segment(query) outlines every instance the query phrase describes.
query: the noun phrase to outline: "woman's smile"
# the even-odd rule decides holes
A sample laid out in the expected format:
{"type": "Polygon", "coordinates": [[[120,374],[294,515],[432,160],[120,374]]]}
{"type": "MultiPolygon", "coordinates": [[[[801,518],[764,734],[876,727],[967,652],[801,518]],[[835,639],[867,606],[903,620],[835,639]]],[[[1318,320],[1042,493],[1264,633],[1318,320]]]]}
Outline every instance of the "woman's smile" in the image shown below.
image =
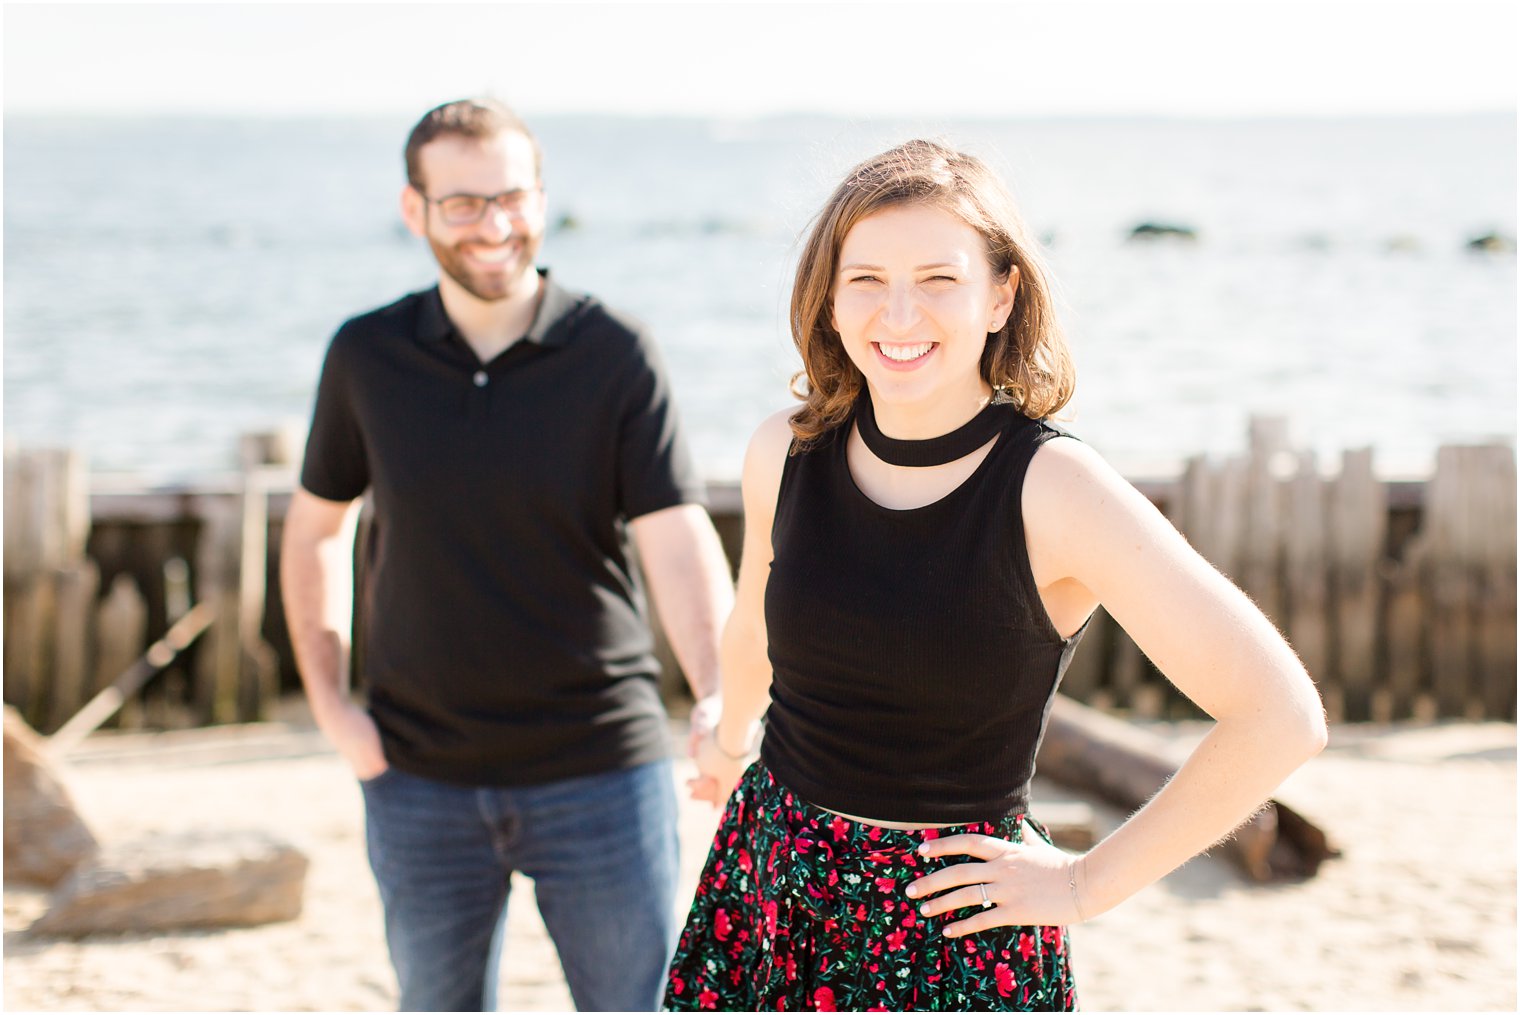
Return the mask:
{"type": "Polygon", "coordinates": [[[883,365],[888,369],[899,370],[913,370],[921,366],[938,346],[936,342],[924,342],[912,344],[895,344],[876,342],[873,345],[880,359],[884,361],[883,365]]]}

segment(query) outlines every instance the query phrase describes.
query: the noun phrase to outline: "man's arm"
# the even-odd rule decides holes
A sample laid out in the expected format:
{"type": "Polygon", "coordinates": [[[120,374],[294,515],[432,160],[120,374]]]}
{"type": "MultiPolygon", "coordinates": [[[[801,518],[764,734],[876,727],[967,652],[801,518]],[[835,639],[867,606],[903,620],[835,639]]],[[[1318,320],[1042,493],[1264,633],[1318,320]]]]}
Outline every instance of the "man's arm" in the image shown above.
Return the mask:
{"type": "Polygon", "coordinates": [[[387,768],[376,726],[366,711],[352,703],[348,698],[350,639],[353,615],[353,549],[360,503],[324,500],[297,486],[284,523],[280,563],[281,590],[290,638],[315,722],[361,780],[376,777],[387,768]]]}
{"type": "Polygon", "coordinates": [[[672,649],[699,704],[716,695],[719,689],[718,643],[721,629],[733,606],[734,595],[730,569],[718,536],[705,509],[697,504],[682,504],[633,518],[629,526],[647,582],[672,649]]]}

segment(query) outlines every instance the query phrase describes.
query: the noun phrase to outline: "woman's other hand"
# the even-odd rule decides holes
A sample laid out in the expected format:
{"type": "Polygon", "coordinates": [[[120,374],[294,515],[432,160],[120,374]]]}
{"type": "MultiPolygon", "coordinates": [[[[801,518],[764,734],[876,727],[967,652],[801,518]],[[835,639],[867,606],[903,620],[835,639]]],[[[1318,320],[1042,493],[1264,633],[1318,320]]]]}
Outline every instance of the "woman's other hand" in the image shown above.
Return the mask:
{"type": "Polygon", "coordinates": [[[754,758],[754,735],[747,737],[743,751],[729,751],[734,744],[718,739],[725,735],[722,725],[718,724],[698,742],[695,757],[698,776],[688,781],[692,799],[706,801],[718,808],[724,805],[745,770],[754,758]]]}

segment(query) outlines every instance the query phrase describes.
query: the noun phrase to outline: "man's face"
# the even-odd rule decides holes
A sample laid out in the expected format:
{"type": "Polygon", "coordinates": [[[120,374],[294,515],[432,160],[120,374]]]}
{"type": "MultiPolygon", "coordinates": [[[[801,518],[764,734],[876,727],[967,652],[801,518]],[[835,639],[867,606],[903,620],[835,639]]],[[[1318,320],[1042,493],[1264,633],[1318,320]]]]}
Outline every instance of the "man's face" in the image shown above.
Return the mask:
{"type": "Polygon", "coordinates": [[[441,136],[419,149],[419,163],[423,184],[422,193],[408,185],[403,194],[403,215],[411,231],[427,240],[443,273],[471,295],[483,301],[496,301],[537,291],[535,262],[545,228],[545,199],[537,178],[533,146],[523,134],[511,132],[480,140],[453,135],[441,136]],[[459,222],[456,205],[472,203],[457,200],[463,196],[501,199],[485,204],[484,213],[474,222],[459,222]]]}

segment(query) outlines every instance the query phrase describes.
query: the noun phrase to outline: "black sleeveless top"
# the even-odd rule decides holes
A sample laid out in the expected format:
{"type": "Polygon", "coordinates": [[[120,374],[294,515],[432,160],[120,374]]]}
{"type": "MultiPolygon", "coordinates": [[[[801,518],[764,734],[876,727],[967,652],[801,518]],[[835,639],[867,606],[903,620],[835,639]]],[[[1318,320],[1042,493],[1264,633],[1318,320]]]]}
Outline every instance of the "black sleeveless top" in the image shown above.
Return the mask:
{"type": "Polygon", "coordinates": [[[1021,492],[1028,465],[1037,447],[1060,432],[1009,407],[995,444],[971,476],[946,496],[923,507],[898,511],[875,504],[854,483],[845,454],[853,419],[785,461],[772,532],[774,557],[764,599],[773,680],[761,758],[779,781],[822,808],[884,821],[954,823],[988,819],[1025,809],[1034,760],[1057,685],[1082,632],[1063,640],[1048,618],[1033,579],[1023,533],[1021,492]]]}

